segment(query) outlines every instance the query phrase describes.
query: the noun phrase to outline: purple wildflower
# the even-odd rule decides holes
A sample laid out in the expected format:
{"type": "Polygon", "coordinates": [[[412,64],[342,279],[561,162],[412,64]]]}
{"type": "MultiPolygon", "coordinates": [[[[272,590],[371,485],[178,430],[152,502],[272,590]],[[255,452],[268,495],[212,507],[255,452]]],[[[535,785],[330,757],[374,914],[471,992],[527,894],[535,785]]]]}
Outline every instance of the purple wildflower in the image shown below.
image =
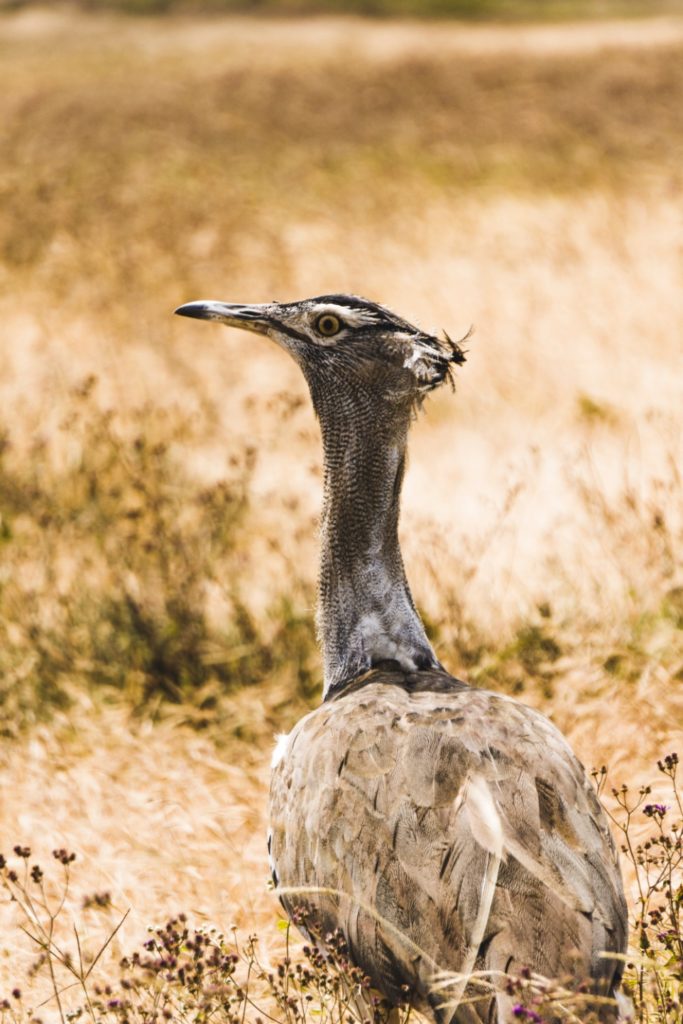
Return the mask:
{"type": "Polygon", "coordinates": [[[530,1022],[530,1024],[543,1024],[542,1018],[536,1011],[528,1009],[520,1004],[516,1004],[513,1008],[513,1014],[514,1016],[530,1022]]]}

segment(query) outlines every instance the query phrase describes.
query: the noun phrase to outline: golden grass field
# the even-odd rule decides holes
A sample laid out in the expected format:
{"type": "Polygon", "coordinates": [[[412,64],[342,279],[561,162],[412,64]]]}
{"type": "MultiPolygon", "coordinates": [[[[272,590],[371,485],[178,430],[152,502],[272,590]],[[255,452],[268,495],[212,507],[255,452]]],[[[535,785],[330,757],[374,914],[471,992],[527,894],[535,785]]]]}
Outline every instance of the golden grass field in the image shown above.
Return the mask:
{"type": "MultiPolygon", "coordinates": [[[[415,426],[401,522],[408,572],[446,666],[477,684],[511,692],[551,714],[588,768],[607,763],[614,783],[642,784],[683,738],[683,347],[683,19],[512,27],[335,19],[129,19],[44,9],[2,15],[0,22],[0,666],[2,851],[26,843],[44,860],[62,845],[79,855],[63,928],[76,919],[89,942],[106,932],[106,920],[81,906],[84,894],[109,890],[116,916],[131,910],[102,964],[137,944],[147,924],[181,909],[197,921],[258,932],[265,952],[281,947],[276,900],[266,889],[265,808],[271,741],[318,699],[319,667],[312,629],[320,475],[317,429],[298,370],[264,340],[172,317],[174,306],[197,297],[254,302],[349,290],[379,300],[425,326],[458,336],[476,328],[455,392],[436,395],[415,426]]],[[[0,993],[19,983],[32,1006],[45,982],[25,978],[33,953],[16,928],[15,907],[0,901],[0,993]]]]}

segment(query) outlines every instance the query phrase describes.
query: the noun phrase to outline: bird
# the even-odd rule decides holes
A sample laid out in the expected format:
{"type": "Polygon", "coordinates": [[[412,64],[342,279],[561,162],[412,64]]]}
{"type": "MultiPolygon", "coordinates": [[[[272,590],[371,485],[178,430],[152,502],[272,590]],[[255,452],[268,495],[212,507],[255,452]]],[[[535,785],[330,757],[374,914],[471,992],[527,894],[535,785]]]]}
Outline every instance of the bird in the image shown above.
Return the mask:
{"type": "Polygon", "coordinates": [[[627,934],[627,913],[618,856],[604,811],[584,768],[554,724],[540,712],[506,695],[472,687],[449,673],[439,661],[416,608],[406,576],[397,532],[409,428],[427,396],[452,378],[466,356],[461,343],[423,331],[384,306],[356,295],[330,294],[288,303],[241,304],[202,300],[183,304],[176,313],[265,335],[292,356],[305,377],[320,426],[324,466],[317,624],[323,659],[323,701],[277,741],[272,761],[268,843],[273,882],[286,910],[305,932],[313,920],[317,936],[342,935],[349,957],[393,1008],[408,1003],[436,1024],[508,1024],[519,1019],[507,979],[525,973],[568,982],[591,993],[599,1019],[614,1020],[627,934]]]}

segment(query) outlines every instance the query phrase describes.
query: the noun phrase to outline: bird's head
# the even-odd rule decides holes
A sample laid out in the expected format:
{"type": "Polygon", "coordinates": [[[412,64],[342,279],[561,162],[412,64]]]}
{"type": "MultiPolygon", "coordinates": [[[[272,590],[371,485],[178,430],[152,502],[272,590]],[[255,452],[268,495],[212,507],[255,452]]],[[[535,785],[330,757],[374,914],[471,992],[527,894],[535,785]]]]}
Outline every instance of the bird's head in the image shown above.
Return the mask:
{"type": "Polygon", "coordinates": [[[442,339],[424,332],[379,304],[352,295],[327,295],[295,302],[245,305],[212,301],[196,301],[180,306],[175,312],[184,316],[210,320],[266,335],[289,352],[301,367],[315,396],[318,391],[338,388],[366,395],[374,401],[382,399],[402,405],[416,406],[425,395],[446,381],[452,381],[452,367],[466,360],[461,346],[446,336],[442,339]]]}

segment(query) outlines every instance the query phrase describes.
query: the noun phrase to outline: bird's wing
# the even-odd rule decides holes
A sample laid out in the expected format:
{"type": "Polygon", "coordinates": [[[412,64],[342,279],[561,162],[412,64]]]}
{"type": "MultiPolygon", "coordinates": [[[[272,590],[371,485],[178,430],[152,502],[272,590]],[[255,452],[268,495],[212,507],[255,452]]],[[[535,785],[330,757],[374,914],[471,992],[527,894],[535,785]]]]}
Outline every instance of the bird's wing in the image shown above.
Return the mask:
{"type": "MultiPolygon", "coordinates": [[[[501,970],[526,964],[551,977],[580,970],[600,977],[599,953],[624,949],[625,912],[616,853],[603,812],[582,767],[557,730],[542,714],[503,696],[445,683],[442,673],[420,673],[412,690],[403,673],[376,673],[364,685],[317,709],[296,726],[273,773],[271,796],[272,853],[279,885],[288,890],[309,888],[306,906],[315,907],[326,928],[340,926],[358,963],[391,999],[402,982],[426,990],[439,970],[470,972],[475,966],[501,970]]],[[[609,985],[614,967],[602,965],[602,974],[609,985]]]]}

